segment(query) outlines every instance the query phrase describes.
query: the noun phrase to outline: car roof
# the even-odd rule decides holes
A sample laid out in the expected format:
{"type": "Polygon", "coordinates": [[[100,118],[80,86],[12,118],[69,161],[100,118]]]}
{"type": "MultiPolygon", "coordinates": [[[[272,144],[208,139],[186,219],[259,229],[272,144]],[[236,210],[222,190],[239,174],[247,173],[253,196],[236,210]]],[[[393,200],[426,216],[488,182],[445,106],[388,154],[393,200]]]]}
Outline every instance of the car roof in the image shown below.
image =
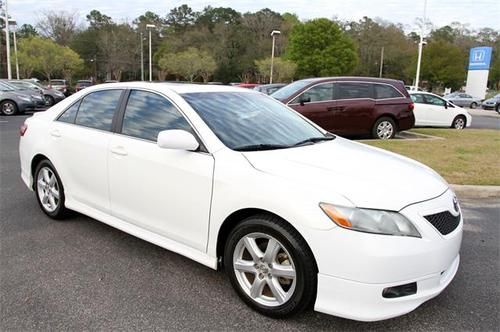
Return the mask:
{"type": "Polygon", "coordinates": [[[94,91],[111,88],[123,88],[128,89],[139,88],[157,90],[157,91],[166,90],[172,91],[178,94],[208,92],[235,92],[256,93],[260,93],[253,90],[235,86],[217,85],[202,84],[180,83],[149,82],[148,82],[136,81],[138,82],[129,82],[107,83],[92,86],[84,90],[87,91],[94,91]]]}
{"type": "Polygon", "coordinates": [[[337,81],[358,81],[363,82],[384,83],[392,83],[390,84],[399,83],[404,83],[400,80],[384,78],[367,77],[357,76],[340,76],[334,77],[336,76],[332,77],[324,77],[306,78],[301,81],[304,81],[311,82],[311,83],[336,80],[337,81]]]}

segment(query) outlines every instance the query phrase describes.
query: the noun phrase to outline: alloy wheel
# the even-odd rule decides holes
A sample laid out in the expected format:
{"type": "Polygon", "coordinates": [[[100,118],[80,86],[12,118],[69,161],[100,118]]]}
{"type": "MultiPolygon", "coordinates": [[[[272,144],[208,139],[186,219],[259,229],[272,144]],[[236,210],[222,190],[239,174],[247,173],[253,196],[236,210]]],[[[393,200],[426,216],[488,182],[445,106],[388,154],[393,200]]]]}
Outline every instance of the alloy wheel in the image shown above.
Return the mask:
{"type": "Polygon", "coordinates": [[[11,102],[7,102],[9,101],[5,102],[4,102],[2,106],[2,110],[3,114],[7,115],[11,115],[15,114],[16,110],[16,106],[11,102]]]}
{"type": "Polygon", "coordinates": [[[58,181],[53,171],[48,167],[42,167],[38,173],[37,180],[37,190],[38,196],[42,206],[46,211],[50,213],[55,211],[58,207],[60,203],[60,193],[58,181]]]}
{"type": "Polygon", "coordinates": [[[251,299],[260,304],[270,307],[275,307],[286,303],[292,296],[295,290],[296,284],[296,270],[292,257],[284,246],[276,239],[268,234],[260,233],[250,233],[240,239],[235,248],[233,255],[233,267],[237,281],[242,289],[251,299]]]}
{"type": "Polygon", "coordinates": [[[465,121],[461,118],[457,118],[454,123],[454,128],[459,130],[464,128],[465,126],[465,121]]]}

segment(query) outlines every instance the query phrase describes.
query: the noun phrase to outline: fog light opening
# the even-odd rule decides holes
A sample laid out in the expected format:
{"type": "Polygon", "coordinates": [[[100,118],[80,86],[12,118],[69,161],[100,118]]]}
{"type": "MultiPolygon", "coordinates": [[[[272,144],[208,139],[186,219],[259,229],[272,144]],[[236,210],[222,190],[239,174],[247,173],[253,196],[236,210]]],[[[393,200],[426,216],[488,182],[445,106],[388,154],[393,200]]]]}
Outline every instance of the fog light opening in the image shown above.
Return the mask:
{"type": "Polygon", "coordinates": [[[382,293],[383,298],[395,298],[412,295],[416,294],[417,290],[417,284],[418,283],[415,282],[407,284],[391,287],[385,288],[382,293]]]}

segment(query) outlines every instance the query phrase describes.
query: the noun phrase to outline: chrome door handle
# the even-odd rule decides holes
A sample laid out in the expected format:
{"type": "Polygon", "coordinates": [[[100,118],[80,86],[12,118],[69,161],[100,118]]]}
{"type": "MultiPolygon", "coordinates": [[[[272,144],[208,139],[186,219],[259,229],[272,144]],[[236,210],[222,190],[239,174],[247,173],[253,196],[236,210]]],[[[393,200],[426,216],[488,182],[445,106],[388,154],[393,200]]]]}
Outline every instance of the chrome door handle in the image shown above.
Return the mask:
{"type": "Polygon", "coordinates": [[[51,136],[58,138],[61,137],[61,134],[59,130],[56,129],[50,132],[51,136]]]}
{"type": "Polygon", "coordinates": [[[118,146],[111,149],[111,151],[112,153],[117,155],[124,156],[128,155],[127,151],[121,146],[118,146]]]}

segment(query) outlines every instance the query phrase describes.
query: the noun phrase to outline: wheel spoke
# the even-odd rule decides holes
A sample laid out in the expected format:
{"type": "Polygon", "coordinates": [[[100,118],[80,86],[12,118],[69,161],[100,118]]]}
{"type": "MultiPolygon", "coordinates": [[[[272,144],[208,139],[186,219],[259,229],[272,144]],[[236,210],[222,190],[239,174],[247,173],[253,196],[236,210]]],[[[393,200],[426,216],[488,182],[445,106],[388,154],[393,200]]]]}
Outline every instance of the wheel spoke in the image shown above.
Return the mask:
{"type": "Polygon", "coordinates": [[[59,199],[59,194],[58,190],[54,189],[56,188],[51,188],[50,191],[53,197],[57,199],[59,199]]]}
{"type": "Polygon", "coordinates": [[[296,276],[295,270],[294,270],[293,266],[290,265],[275,264],[274,263],[270,273],[274,276],[278,277],[282,277],[290,279],[294,279],[296,276]]]}
{"type": "Polygon", "coordinates": [[[269,279],[267,283],[271,291],[276,299],[280,304],[284,302],[286,295],[278,281],[277,278],[272,278],[270,281],[269,279]]]}
{"type": "Polygon", "coordinates": [[[49,195],[46,193],[44,193],[42,198],[42,202],[43,204],[47,204],[49,200],[49,195]]]}
{"type": "Polygon", "coordinates": [[[42,172],[44,173],[42,174],[44,179],[45,183],[49,183],[50,182],[50,178],[48,170],[45,167],[42,172]]]}
{"type": "Polygon", "coordinates": [[[38,185],[42,187],[43,188],[46,184],[44,180],[42,179],[44,178],[40,178],[38,181],[38,185]]]}
{"type": "Polygon", "coordinates": [[[277,254],[280,249],[280,245],[274,238],[270,238],[268,242],[263,258],[264,261],[268,263],[272,263],[277,254]]]}
{"type": "Polygon", "coordinates": [[[49,204],[50,202],[50,207],[53,209],[55,209],[57,205],[55,200],[53,196],[49,194],[48,196],[49,204]]]}
{"type": "Polygon", "coordinates": [[[260,260],[263,256],[264,255],[257,245],[255,239],[248,236],[244,238],[244,243],[247,250],[252,257],[253,261],[256,262],[260,261],[260,260]]]}
{"type": "Polygon", "coordinates": [[[51,174],[49,184],[49,186],[53,186],[55,184],[56,180],[55,175],[53,174],[51,174]]]}
{"type": "Polygon", "coordinates": [[[250,289],[250,295],[252,298],[256,298],[262,295],[262,292],[264,287],[266,283],[266,281],[257,277],[256,277],[250,289]]]}
{"type": "Polygon", "coordinates": [[[239,259],[234,264],[234,268],[239,271],[243,272],[247,272],[251,273],[256,274],[256,270],[252,261],[243,260],[239,259]]]}

